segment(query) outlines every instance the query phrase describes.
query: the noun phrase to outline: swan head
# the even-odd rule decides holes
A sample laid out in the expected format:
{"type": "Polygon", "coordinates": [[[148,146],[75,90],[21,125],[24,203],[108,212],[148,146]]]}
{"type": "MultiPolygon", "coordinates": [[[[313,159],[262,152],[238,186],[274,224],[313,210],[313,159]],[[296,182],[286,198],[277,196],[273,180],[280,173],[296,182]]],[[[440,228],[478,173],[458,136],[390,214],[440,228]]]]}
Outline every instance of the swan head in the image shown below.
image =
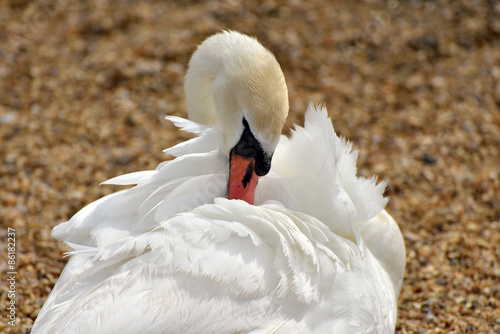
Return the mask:
{"type": "Polygon", "coordinates": [[[258,177],[266,174],[270,171],[272,157],[279,140],[288,112],[288,93],[283,73],[274,55],[253,38],[233,31],[226,31],[209,37],[201,44],[191,58],[185,80],[186,105],[189,118],[196,122],[207,124],[219,124],[224,138],[221,150],[229,156],[230,164],[228,194],[230,199],[242,199],[252,204],[258,177]]]}

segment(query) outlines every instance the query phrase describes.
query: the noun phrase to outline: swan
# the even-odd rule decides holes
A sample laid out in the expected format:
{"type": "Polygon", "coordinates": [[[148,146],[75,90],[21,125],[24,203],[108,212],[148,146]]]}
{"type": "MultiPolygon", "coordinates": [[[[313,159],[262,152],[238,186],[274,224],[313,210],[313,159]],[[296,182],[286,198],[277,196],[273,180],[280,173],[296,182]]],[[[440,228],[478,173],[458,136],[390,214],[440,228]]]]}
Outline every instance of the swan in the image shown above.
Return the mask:
{"type": "Polygon", "coordinates": [[[32,333],[394,333],[397,313],[397,302],[405,266],[405,247],[398,225],[384,209],[388,199],[383,197],[385,183],[356,176],[357,153],[349,142],[337,136],[324,106],[308,106],[304,127],[295,127],[290,138],[280,135],[288,112],[288,95],[284,76],[274,56],[255,39],[233,31],[225,31],[207,38],[192,55],[185,79],[186,104],[189,120],[172,116],[166,117],[180,128],[194,134],[194,138],[165,150],[176,159],[161,163],[155,170],[136,172],[116,177],[103,183],[134,186],[99,199],[83,208],[68,221],[55,227],[52,235],[69,245],[71,257],[34,323],[32,333]]]}

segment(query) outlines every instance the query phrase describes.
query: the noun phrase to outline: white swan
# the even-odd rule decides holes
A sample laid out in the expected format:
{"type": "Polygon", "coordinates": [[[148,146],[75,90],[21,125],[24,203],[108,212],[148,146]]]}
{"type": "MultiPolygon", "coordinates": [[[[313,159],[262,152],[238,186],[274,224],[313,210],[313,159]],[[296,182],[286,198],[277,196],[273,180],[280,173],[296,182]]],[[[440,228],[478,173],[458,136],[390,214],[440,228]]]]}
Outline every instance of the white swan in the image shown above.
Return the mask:
{"type": "Polygon", "coordinates": [[[104,183],[137,186],[107,196],[85,207],[69,221],[54,228],[53,235],[69,244],[72,256],[35,322],[32,333],[394,333],[398,300],[405,263],[404,243],[398,226],[384,209],[386,202],[382,195],[386,184],[356,176],[356,153],[347,142],[336,135],[324,108],[310,107],[306,114],[304,128],[297,127],[290,139],[279,135],[288,111],[287,92],[283,74],[273,55],[252,38],[230,31],[211,36],[197,50],[190,61],[185,87],[190,121],[175,117],[169,117],[176,125],[199,136],[165,151],[178,158],[159,165],[156,170],[119,176],[104,183]]]}

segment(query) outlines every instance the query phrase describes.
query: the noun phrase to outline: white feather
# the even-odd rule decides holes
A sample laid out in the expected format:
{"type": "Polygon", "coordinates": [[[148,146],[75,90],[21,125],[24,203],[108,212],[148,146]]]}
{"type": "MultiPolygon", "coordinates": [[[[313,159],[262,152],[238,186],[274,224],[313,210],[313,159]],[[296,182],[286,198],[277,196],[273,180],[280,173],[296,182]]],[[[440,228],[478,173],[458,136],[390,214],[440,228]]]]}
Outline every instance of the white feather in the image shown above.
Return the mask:
{"type": "MultiPolygon", "coordinates": [[[[270,333],[282,322],[276,333],[285,333],[291,328],[322,334],[338,327],[345,333],[387,332],[394,328],[396,309],[396,294],[388,274],[401,271],[400,267],[388,273],[374,256],[386,249],[401,259],[400,249],[382,248],[401,238],[396,224],[383,227],[393,233],[388,240],[377,240],[378,215],[389,216],[381,209],[385,203],[380,187],[352,175],[355,159],[350,146],[336,136],[324,109],[317,111],[310,107],[305,128],[297,128],[290,140],[283,138],[278,146],[271,174],[260,181],[264,186],[267,179],[278,180],[282,193],[275,189],[270,194],[259,184],[257,190],[258,206],[224,199],[227,157],[217,152],[184,154],[149,177],[148,182],[106,197],[89,205],[67,222],[56,228],[54,233],[74,250],[71,259],[45,305],[34,328],[34,332],[73,333],[77,328],[81,333],[138,332],[161,333],[241,332],[270,333]],[[287,152],[306,157],[290,162],[287,152]],[[364,217],[361,231],[353,224],[364,217]],[[366,247],[365,238],[375,245],[370,249],[366,247]],[[272,199],[282,204],[262,204],[272,199]],[[374,232],[366,236],[368,223],[374,232]],[[193,177],[181,177],[182,171],[193,177]],[[304,171],[314,171],[310,176],[304,171]]],[[[133,173],[121,180],[142,179],[144,174],[133,173]]]]}

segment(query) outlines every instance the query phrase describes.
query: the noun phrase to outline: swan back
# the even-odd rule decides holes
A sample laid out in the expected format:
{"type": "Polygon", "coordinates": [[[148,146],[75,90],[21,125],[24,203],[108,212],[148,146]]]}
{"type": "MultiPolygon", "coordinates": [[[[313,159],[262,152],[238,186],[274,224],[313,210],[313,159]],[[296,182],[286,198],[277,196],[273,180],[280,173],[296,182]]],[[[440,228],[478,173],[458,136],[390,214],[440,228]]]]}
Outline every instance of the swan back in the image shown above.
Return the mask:
{"type": "Polygon", "coordinates": [[[301,332],[386,333],[394,330],[397,309],[396,300],[404,267],[404,243],[397,226],[384,210],[383,186],[355,176],[355,155],[348,144],[335,135],[325,109],[307,111],[305,128],[297,127],[291,138],[280,142],[276,151],[276,160],[270,173],[262,178],[255,207],[244,202],[223,199],[228,160],[216,149],[222,140],[220,128],[200,125],[177,118],[170,118],[179,126],[199,136],[168,150],[178,159],[161,165],[154,171],[135,173],[118,177],[107,183],[137,185],[94,202],[66,223],[54,228],[54,235],[70,244],[73,255],[37,319],[33,333],[85,331],[89,332],[154,333],[246,332],[279,333],[301,332]],[[325,166],[317,165],[318,160],[298,159],[292,169],[284,170],[287,164],[286,152],[313,152],[317,149],[320,140],[325,166]],[[304,169],[312,174],[303,183],[300,179],[304,169]],[[363,197],[355,190],[361,187],[365,190],[363,197]],[[334,168],[336,176],[326,170],[334,168]]]}

